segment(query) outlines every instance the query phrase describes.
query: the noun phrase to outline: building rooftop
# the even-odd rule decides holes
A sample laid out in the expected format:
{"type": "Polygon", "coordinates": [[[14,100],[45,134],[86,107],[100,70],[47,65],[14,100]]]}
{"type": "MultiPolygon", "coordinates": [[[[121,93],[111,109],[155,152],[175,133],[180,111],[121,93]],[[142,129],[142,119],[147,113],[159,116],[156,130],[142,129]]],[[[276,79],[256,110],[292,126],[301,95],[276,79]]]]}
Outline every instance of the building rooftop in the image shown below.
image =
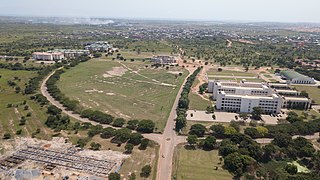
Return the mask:
{"type": "Polygon", "coordinates": [[[242,98],[253,99],[257,99],[257,98],[259,99],[272,100],[276,98],[279,98],[279,96],[275,94],[273,94],[270,96],[263,96],[249,95],[245,95],[231,94],[227,94],[223,91],[220,93],[225,95],[225,97],[231,97],[242,98]]]}
{"type": "Polygon", "coordinates": [[[309,99],[304,97],[284,97],[282,98],[288,101],[292,100],[293,101],[309,101],[309,99]]]}
{"type": "Polygon", "coordinates": [[[295,90],[285,89],[275,89],[276,92],[280,92],[287,93],[285,92],[290,93],[297,93],[299,92],[295,90]]]}
{"type": "Polygon", "coordinates": [[[309,80],[310,80],[310,77],[303,75],[295,71],[289,70],[285,70],[287,71],[281,71],[280,73],[281,75],[286,77],[286,78],[290,80],[294,79],[309,80]]]}

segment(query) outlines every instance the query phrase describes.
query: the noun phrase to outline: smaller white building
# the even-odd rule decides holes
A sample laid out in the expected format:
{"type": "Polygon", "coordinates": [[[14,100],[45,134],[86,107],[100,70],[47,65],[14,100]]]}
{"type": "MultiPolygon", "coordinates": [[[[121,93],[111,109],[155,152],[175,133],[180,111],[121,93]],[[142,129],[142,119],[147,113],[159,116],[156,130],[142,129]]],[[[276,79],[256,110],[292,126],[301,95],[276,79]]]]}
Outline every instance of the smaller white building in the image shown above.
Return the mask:
{"type": "Polygon", "coordinates": [[[154,56],[151,58],[151,62],[155,63],[156,64],[176,64],[177,62],[177,61],[176,57],[172,56],[168,56],[162,55],[164,56],[154,56]]]}

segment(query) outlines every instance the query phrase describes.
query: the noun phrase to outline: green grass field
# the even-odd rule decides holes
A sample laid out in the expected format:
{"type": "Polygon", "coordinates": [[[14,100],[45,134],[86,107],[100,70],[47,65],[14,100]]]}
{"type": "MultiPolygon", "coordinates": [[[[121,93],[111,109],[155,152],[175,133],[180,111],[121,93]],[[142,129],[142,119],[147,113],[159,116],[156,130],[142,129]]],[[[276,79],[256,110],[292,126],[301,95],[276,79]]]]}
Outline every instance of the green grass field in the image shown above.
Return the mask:
{"type": "MultiPolygon", "coordinates": [[[[198,95],[194,93],[191,91],[189,94],[189,101],[190,99],[189,108],[191,110],[206,110],[207,106],[212,105],[212,103],[211,102],[206,100],[202,98],[198,95]]],[[[197,78],[194,82],[192,87],[194,88],[199,82],[199,81],[197,78]]]]}
{"type": "Polygon", "coordinates": [[[94,59],[87,62],[79,64],[78,66],[69,70],[62,75],[58,85],[62,92],[72,99],[78,100],[83,108],[88,108],[97,109],[115,116],[116,117],[122,117],[128,119],[151,119],[156,123],[156,127],[161,131],[164,127],[170,111],[178,91],[188,73],[179,67],[172,67],[168,70],[161,68],[155,69],[150,67],[149,63],[140,61],[130,62],[121,62],[102,59],[94,59]],[[181,77],[171,72],[183,72],[181,77]]]}
{"type": "Polygon", "coordinates": [[[311,86],[307,86],[295,85],[294,87],[299,91],[306,91],[309,95],[310,98],[316,102],[314,103],[320,104],[320,98],[319,93],[320,95],[320,89],[317,87],[311,86]]]}
{"type": "Polygon", "coordinates": [[[173,168],[174,166],[173,174],[177,180],[227,180],[232,179],[232,175],[227,171],[221,168],[223,164],[219,164],[219,158],[217,150],[210,151],[198,150],[186,150],[183,146],[179,146],[175,149],[174,162],[173,168]],[[215,166],[217,166],[219,170],[215,170],[215,166]]]}
{"type": "Polygon", "coordinates": [[[215,69],[212,69],[207,72],[208,76],[240,76],[255,77],[256,75],[252,73],[243,71],[237,71],[227,70],[223,70],[220,72],[215,69]]]}
{"type": "Polygon", "coordinates": [[[30,137],[36,130],[38,127],[41,130],[37,137],[41,137],[43,139],[49,139],[52,132],[49,128],[44,127],[44,123],[47,117],[46,112],[46,108],[40,106],[33,101],[28,98],[30,97],[25,96],[20,93],[16,94],[14,88],[9,86],[7,83],[8,79],[14,81],[20,87],[22,92],[24,89],[24,84],[32,77],[36,76],[36,72],[26,71],[14,71],[2,69],[0,71],[1,78],[0,79],[0,137],[1,139],[4,133],[10,133],[13,137],[17,130],[22,130],[21,136],[26,136],[30,137]],[[21,126],[19,124],[22,116],[25,116],[26,118],[26,124],[21,126]],[[23,100],[26,101],[26,105],[30,106],[28,110],[24,110],[23,100]],[[7,108],[7,104],[13,104],[13,107],[7,108]],[[21,80],[14,80],[14,77],[17,77],[21,80]],[[29,113],[31,113],[31,117],[27,117],[26,116],[29,113]]]}

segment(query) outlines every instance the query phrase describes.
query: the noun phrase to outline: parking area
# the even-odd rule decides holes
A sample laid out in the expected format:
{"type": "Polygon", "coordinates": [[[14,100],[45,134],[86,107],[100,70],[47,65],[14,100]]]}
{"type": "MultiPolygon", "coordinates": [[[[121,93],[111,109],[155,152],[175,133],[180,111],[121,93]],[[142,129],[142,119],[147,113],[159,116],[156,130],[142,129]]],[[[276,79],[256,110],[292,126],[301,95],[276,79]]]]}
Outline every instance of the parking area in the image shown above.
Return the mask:
{"type": "MultiPolygon", "coordinates": [[[[209,122],[229,123],[233,120],[236,121],[242,121],[242,119],[240,118],[236,118],[236,116],[239,117],[239,114],[237,113],[223,112],[217,111],[219,112],[209,113],[205,112],[207,111],[188,110],[187,113],[187,120],[190,121],[209,122]],[[215,119],[212,118],[213,113],[215,115],[215,119]]],[[[284,119],[288,116],[286,114],[282,114],[280,115],[262,115],[262,119],[261,123],[272,125],[273,125],[277,124],[279,119],[284,119]]],[[[248,123],[252,120],[249,118],[245,121],[248,123]]]]}

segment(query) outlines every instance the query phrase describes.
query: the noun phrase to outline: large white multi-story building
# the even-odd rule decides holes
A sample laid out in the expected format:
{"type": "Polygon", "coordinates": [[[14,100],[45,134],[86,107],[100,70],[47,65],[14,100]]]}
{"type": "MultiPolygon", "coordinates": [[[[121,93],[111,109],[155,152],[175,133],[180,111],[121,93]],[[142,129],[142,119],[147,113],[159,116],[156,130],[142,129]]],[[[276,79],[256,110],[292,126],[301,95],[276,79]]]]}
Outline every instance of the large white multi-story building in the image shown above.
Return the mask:
{"type": "MultiPolygon", "coordinates": [[[[260,107],[265,113],[270,114],[275,114],[280,112],[282,108],[293,108],[306,109],[310,108],[311,104],[311,100],[307,98],[303,97],[299,97],[299,92],[293,90],[277,89],[273,89],[269,84],[265,83],[247,82],[241,81],[240,83],[234,82],[209,81],[208,86],[208,91],[213,94],[213,99],[216,100],[216,109],[221,110],[235,112],[249,113],[252,112],[254,107],[260,107]]],[[[273,86],[274,87],[278,86],[275,83],[273,86]]],[[[280,87],[284,87],[281,84],[280,87]]]]}
{"type": "Polygon", "coordinates": [[[32,55],[33,59],[38,60],[51,61],[56,60],[60,60],[64,59],[64,54],[59,52],[52,53],[44,52],[34,52],[32,55]]]}
{"type": "Polygon", "coordinates": [[[89,55],[90,53],[90,51],[89,50],[85,50],[69,49],[56,49],[52,51],[48,51],[48,53],[63,53],[65,58],[72,59],[79,57],[82,55],[89,55]]]}

